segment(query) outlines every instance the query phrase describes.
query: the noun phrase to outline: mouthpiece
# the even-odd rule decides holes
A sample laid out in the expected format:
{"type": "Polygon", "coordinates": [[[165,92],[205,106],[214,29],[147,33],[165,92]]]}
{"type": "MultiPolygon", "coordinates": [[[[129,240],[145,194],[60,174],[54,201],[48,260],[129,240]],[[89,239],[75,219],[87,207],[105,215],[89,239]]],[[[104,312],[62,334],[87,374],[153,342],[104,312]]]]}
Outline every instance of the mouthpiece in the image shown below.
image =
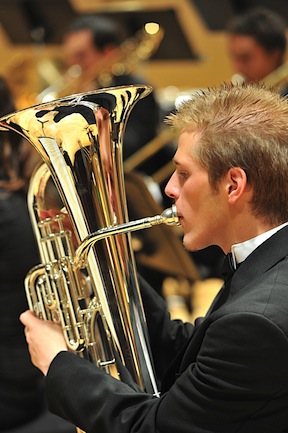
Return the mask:
{"type": "Polygon", "coordinates": [[[179,221],[175,204],[170,208],[168,208],[163,211],[161,215],[163,217],[165,224],[170,225],[179,225],[179,221]]]}

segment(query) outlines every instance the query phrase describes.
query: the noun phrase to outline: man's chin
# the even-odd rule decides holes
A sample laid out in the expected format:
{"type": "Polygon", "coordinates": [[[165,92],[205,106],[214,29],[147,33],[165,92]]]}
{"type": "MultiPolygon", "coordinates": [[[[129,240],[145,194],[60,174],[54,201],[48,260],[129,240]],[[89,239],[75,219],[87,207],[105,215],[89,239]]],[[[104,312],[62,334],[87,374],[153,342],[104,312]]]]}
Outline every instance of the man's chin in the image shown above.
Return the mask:
{"type": "Polygon", "coordinates": [[[196,252],[205,249],[205,248],[210,245],[204,245],[191,239],[184,235],[182,242],[185,249],[190,252],[196,252]]]}
{"type": "Polygon", "coordinates": [[[182,243],[185,249],[190,252],[194,252],[199,250],[199,248],[197,248],[194,242],[190,240],[186,237],[184,235],[182,243]]]}

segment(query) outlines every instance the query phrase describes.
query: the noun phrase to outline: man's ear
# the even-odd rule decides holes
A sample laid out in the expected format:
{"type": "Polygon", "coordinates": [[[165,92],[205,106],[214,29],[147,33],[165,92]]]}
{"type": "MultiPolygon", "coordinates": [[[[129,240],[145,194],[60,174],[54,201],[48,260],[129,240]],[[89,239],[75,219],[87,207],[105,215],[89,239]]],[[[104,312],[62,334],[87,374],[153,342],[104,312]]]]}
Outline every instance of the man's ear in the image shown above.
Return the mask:
{"type": "Polygon", "coordinates": [[[227,176],[226,181],[227,179],[226,187],[227,189],[228,199],[231,204],[236,203],[239,199],[239,198],[243,196],[243,193],[247,191],[248,185],[246,172],[241,168],[239,167],[231,167],[227,173],[227,176]]]}

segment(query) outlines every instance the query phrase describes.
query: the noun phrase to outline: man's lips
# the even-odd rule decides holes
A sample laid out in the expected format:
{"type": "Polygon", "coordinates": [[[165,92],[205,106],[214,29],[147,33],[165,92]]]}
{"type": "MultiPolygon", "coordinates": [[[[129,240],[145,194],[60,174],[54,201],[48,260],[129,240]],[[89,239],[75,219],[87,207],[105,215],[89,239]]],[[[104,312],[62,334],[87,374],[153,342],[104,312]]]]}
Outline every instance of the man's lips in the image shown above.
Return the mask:
{"type": "Polygon", "coordinates": [[[183,220],[183,216],[177,212],[178,220],[180,224],[181,224],[181,223],[183,220]]]}

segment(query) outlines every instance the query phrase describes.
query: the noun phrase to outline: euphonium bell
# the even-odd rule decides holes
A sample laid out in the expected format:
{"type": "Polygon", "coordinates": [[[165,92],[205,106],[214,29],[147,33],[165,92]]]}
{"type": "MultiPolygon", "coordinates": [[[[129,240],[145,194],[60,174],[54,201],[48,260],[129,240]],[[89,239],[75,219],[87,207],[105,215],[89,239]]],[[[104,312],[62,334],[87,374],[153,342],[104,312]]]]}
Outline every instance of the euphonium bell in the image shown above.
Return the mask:
{"type": "Polygon", "coordinates": [[[39,153],[44,162],[33,174],[28,194],[28,204],[32,223],[39,247],[41,263],[28,273],[25,283],[29,306],[39,317],[61,323],[68,347],[96,364],[117,379],[134,382],[146,392],[158,395],[148,337],[137,277],[137,272],[131,242],[131,231],[161,223],[174,224],[178,221],[173,209],[158,216],[134,222],[129,222],[125,194],[122,155],[122,144],[126,122],[137,101],[149,94],[152,89],[141,85],[105,89],[74,95],[18,111],[0,119],[0,128],[16,131],[29,141],[39,153]],[[61,211],[51,211],[47,205],[47,192],[51,176],[61,199],[61,211]]]}

